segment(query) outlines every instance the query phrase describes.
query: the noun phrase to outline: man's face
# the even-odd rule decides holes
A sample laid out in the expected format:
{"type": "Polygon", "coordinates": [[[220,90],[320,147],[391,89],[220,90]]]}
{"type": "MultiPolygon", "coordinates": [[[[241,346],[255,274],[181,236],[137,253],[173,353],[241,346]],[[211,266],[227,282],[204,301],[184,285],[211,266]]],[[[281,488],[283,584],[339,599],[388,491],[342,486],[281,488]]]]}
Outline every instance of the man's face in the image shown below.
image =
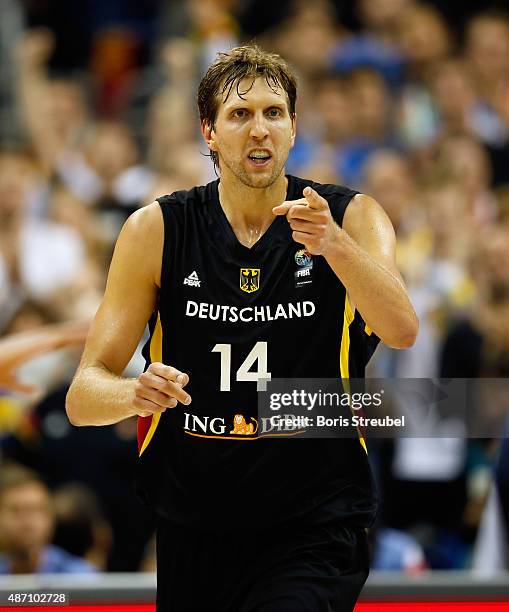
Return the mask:
{"type": "Polygon", "coordinates": [[[469,32],[467,40],[467,51],[468,55],[478,71],[488,77],[496,77],[502,74],[508,69],[509,59],[509,29],[504,22],[498,22],[494,19],[481,19],[472,25],[469,32]]]}
{"type": "Polygon", "coordinates": [[[12,487],[4,492],[0,501],[0,541],[7,552],[14,554],[26,554],[30,549],[42,547],[50,541],[53,527],[53,516],[49,496],[44,487],[35,482],[12,487]]]}
{"type": "MultiPolygon", "coordinates": [[[[295,137],[295,121],[290,117],[286,94],[282,88],[278,88],[277,92],[271,89],[264,78],[257,78],[250,91],[240,98],[234,86],[226,102],[219,105],[215,126],[208,132],[204,127],[204,134],[210,149],[218,153],[222,179],[230,174],[248,187],[265,188],[273,184],[282,173],[295,137]]],[[[240,81],[239,92],[247,90],[251,84],[251,78],[240,81]]]]}

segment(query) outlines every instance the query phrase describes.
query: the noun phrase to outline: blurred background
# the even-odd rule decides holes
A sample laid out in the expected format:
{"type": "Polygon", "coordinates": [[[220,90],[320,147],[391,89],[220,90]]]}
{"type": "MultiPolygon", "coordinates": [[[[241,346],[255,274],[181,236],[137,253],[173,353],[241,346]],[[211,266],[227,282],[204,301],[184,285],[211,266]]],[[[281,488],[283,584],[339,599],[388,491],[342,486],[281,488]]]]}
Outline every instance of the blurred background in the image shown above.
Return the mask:
{"type": "MultiPolygon", "coordinates": [[[[154,569],[153,518],[133,494],[132,475],[136,459],[136,422],[128,420],[108,428],[72,428],[65,415],[64,398],[83,346],[87,325],[98,307],[115,239],[127,215],[161,195],[216,179],[201,136],[195,98],[198,81],[217,52],[251,40],[286,57],[298,76],[298,132],[286,171],[318,181],[343,184],[372,195],[384,206],[397,231],[399,264],[422,324],[415,347],[399,352],[380,347],[370,366],[370,376],[420,377],[507,377],[509,370],[509,14],[504,1],[328,0],[143,0],[0,0],[0,573],[149,571],[154,569]]],[[[380,490],[381,510],[372,535],[372,567],[418,574],[427,569],[493,571],[505,568],[506,519],[509,515],[509,454],[501,440],[467,440],[437,436],[371,442],[370,453],[380,490]]],[[[135,355],[125,375],[137,376],[143,365],[135,355]]]]}

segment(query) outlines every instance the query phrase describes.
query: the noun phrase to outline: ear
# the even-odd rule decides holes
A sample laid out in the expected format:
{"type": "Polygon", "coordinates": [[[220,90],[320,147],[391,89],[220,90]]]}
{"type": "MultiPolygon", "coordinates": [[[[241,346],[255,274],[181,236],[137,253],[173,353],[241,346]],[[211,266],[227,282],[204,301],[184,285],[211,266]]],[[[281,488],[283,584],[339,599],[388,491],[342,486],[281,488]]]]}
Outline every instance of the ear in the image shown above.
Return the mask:
{"type": "Polygon", "coordinates": [[[217,146],[215,140],[215,132],[213,126],[207,120],[203,120],[201,124],[201,129],[203,137],[210,151],[217,151],[217,146]]]}

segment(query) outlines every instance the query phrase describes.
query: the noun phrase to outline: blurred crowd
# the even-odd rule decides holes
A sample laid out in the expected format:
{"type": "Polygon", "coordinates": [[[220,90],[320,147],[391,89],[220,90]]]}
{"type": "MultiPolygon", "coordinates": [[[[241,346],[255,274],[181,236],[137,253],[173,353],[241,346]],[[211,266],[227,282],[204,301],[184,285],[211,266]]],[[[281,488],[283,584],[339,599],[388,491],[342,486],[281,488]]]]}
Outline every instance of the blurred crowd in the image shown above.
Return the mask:
{"type": "MultiPolygon", "coordinates": [[[[23,352],[19,377],[33,388],[12,390],[1,347],[13,334],[33,334],[51,324],[90,320],[99,304],[116,235],[129,214],[161,195],[215,179],[214,169],[201,138],[195,98],[198,81],[217,52],[251,39],[286,58],[299,77],[297,138],[286,171],[322,182],[343,184],[376,197],[390,216],[398,237],[397,259],[422,324],[415,347],[401,353],[380,347],[369,370],[372,376],[414,377],[507,377],[509,372],[509,16],[494,2],[441,3],[412,0],[306,1],[216,0],[73,2],[6,0],[0,9],[0,574],[7,571],[134,571],[153,568],[153,518],[135,497],[131,483],[136,456],[136,423],[127,421],[110,428],[72,428],[66,418],[63,399],[81,350],[58,341],[51,352],[23,352]]],[[[500,452],[496,441],[436,437],[373,441],[371,455],[379,483],[382,510],[373,535],[373,567],[418,572],[425,568],[456,569],[472,567],[476,540],[492,482],[491,470],[500,452]]],[[[142,369],[138,358],[134,358],[127,373],[135,376],[142,369]]]]}

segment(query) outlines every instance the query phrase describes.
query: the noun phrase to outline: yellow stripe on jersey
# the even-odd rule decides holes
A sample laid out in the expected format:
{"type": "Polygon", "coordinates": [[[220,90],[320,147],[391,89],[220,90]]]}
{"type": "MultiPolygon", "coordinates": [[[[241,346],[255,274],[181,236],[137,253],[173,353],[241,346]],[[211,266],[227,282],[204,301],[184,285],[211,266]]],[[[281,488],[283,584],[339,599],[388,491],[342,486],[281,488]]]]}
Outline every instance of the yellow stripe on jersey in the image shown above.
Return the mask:
{"type": "MultiPolygon", "coordinates": [[[[345,294],[345,300],[343,326],[340,353],[340,371],[341,377],[347,387],[346,392],[350,392],[348,381],[349,377],[350,338],[350,331],[349,329],[351,324],[354,319],[354,315],[346,293],[345,294]]],[[[365,440],[358,429],[359,435],[359,441],[367,454],[367,448],[365,440]]]]}
{"type": "Polygon", "coordinates": [[[348,299],[348,297],[345,293],[345,300],[344,313],[342,337],[340,352],[340,371],[342,379],[349,379],[349,363],[350,341],[349,327],[355,317],[348,299]]]}
{"type": "MultiPolygon", "coordinates": [[[[162,362],[162,343],[163,335],[159,312],[158,312],[156,325],[155,325],[150,342],[150,357],[151,363],[158,362],[162,362]]],[[[161,413],[152,415],[152,419],[150,427],[146,435],[139,453],[139,457],[145,451],[153,437],[160,420],[161,413]]]]}

